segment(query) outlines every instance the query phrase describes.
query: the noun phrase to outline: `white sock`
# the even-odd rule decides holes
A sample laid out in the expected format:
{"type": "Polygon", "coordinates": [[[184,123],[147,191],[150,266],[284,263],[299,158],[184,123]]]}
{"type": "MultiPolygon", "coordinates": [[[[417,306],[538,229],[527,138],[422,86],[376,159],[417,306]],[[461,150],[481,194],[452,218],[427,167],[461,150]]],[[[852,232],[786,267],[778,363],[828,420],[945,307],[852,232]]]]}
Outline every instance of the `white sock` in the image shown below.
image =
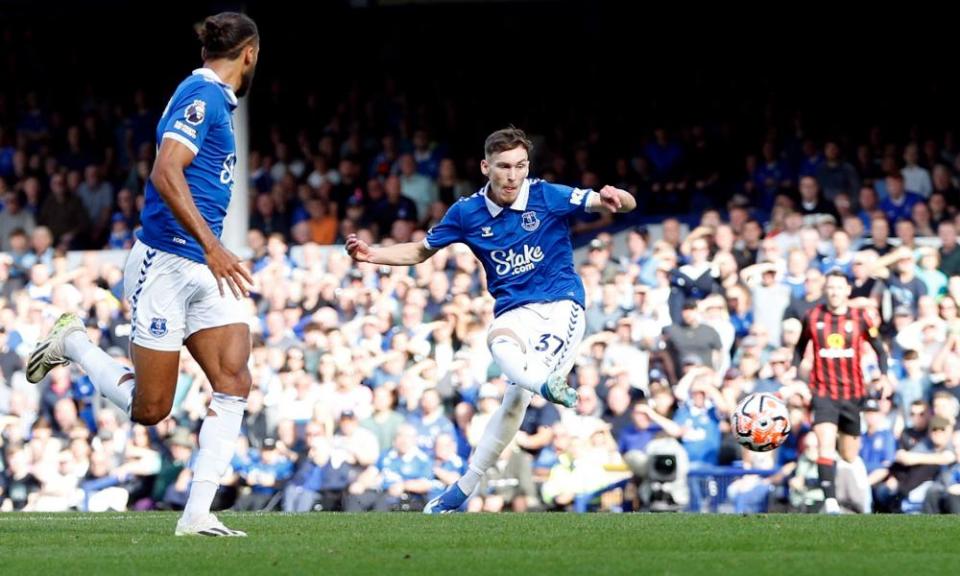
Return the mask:
{"type": "Polygon", "coordinates": [[[190,489],[187,503],[184,510],[183,516],[189,520],[200,518],[209,512],[220,484],[214,482],[210,482],[193,480],[190,485],[190,489]]]}
{"type": "Polygon", "coordinates": [[[532,392],[514,385],[508,385],[501,405],[488,422],[479,444],[470,460],[467,472],[458,480],[458,484],[463,492],[468,495],[474,491],[487,470],[494,465],[508,443],[514,438],[520,427],[528,405],[532,397],[532,392]]]}
{"type": "Polygon", "coordinates": [[[241,397],[218,393],[214,393],[208,410],[213,413],[205,418],[199,434],[199,449],[194,466],[190,492],[184,511],[184,516],[188,521],[208,514],[221,479],[226,472],[234,455],[236,442],[239,434],[247,399],[241,397]]]}
{"type": "Polygon", "coordinates": [[[118,362],[90,341],[84,332],[77,331],[68,335],[64,342],[64,352],[66,357],[80,366],[86,373],[98,391],[126,414],[130,413],[135,383],[133,378],[121,379],[131,373],[131,369],[118,362]]]}
{"type": "Polygon", "coordinates": [[[493,357],[508,380],[524,389],[536,394],[540,394],[541,388],[546,381],[550,374],[550,368],[536,359],[529,359],[519,343],[514,338],[507,336],[497,336],[490,344],[490,350],[493,357]]]}

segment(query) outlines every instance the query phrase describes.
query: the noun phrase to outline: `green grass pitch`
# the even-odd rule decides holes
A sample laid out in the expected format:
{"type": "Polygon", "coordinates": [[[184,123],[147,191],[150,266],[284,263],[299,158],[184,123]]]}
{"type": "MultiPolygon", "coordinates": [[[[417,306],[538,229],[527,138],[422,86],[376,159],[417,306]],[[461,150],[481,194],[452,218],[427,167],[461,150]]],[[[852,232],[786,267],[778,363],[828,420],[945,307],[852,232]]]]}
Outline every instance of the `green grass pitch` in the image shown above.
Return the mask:
{"type": "Polygon", "coordinates": [[[604,514],[449,515],[434,518],[417,514],[222,514],[227,525],[250,532],[247,539],[179,538],[172,536],[177,515],[170,513],[98,514],[0,514],[0,574],[14,576],[26,574],[265,574],[441,574],[457,576],[476,574],[632,574],[844,575],[867,574],[960,574],[960,518],[948,516],[780,516],[604,514]]]}

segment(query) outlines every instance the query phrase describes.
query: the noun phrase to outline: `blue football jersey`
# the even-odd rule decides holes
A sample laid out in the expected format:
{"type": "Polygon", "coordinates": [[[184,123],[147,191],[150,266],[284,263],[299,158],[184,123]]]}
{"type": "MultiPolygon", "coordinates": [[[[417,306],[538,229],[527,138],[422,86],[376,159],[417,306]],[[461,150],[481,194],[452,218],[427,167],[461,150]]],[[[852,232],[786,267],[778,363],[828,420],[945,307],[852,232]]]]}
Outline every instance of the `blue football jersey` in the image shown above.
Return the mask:
{"type": "Polygon", "coordinates": [[[584,288],[581,280],[575,272],[568,217],[576,213],[585,211],[589,197],[597,192],[558,185],[535,179],[526,179],[516,199],[508,208],[499,207],[486,196],[488,185],[471,196],[461,199],[450,208],[439,223],[430,230],[423,243],[430,249],[439,249],[458,242],[466,244],[480,261],[485,269],[489,293],[496,299],[495,316],[528,303],[572,300],[584,307],[584,288]]]}
{"type": "MultiPolygon", "coordinates": [[[[175,140],[190,149],[196,156],[183,172],[198,210],[215,235],[220,237],[231,196],[236,160],[236,145],[231,114],[238,104],[231,86],[222,82],[212,70],[201,67],[180,84],[166,107],[157,127],[156,136],[158,143],[167,138],[175,140]]],[[[198,242],[179,223],[149,179],[145,191],[145,203],[141,216],[142,228],[138,233],[138,238],[150,247],[181,256],[205,264],[204,253],[198,242]]]]}

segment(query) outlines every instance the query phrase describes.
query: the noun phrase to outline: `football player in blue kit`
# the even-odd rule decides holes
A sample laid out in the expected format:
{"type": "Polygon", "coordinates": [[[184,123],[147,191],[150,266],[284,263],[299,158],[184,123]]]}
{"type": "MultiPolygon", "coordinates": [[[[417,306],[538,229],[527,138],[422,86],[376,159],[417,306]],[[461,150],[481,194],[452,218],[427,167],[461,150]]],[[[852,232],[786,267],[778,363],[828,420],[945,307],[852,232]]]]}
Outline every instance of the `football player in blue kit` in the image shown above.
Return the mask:
{"type": "Polygon", "coordinates": [[[490,181],[480,191],[455,203],[423,241],[384,246],[371,246],[351,235],[346,242],[347,251],[356,261],[387,265],[415,265],[431,257],[434,253],[454,243],[465,243],[484,266],[490,294],[495,298],[495,319],[489,329],[487,341],[493,357],[510,383],[499,408],[490,421],[464,475],[425,507],[425,513],[442,513],[458,510],[518,431],[531,398],[539,393],[549,401],[573,408],[577,401],[577,392],[566,383],[584,333],[584,287],[574,268],[568,218],[578,213],[599,211],[628,212],[636,207],[635,199],[627,192],[608,185],[599,191],[579,189],[528,178],[531,143],[522,131],[512,127],[494,132],[486,140],[481,170],[490,181]]]}
{"type": "Polygon", "coordinates": [[[227,528],[209,511],[215,494],[233,456],[251,383],[249,368],[250,336],[243,301],[253,280],[239,258],[224,247],[219,238],[234,185],[236,158],[233,111],[251,86],[260,48],[258,29],[250,18],[240,13],[225,12],[206,18],[200,30],[203,64],[178,86],[162,115],[156,133],[159,151],[146,187],[141,229],[124,267],[124,291],[132,310],[131,346],[132,372],[88,340],[82,320],[72,312],[62,315],[28,360],[28,380],[39,383],[53,367],[74,362],[84,369],[98,391],[138,423],[151,426],[169,416],[179,375],[180,350],[185,345],[206,374],[214,393],[199,434],[199,450],[194,461],[191,488],[187,504],[175,530],[175,535],[246,536],[244,532],[227,528]]]}

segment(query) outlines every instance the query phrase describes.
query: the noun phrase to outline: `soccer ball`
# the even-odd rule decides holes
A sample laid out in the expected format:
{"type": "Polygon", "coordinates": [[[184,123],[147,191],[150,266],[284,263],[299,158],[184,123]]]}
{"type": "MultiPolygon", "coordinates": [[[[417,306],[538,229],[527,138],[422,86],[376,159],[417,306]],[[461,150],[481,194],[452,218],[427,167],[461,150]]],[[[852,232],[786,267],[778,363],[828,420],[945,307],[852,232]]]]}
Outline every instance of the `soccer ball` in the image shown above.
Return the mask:
{"type": "Polygon", "coordinates": [[[766,452],[777,448],[782,445],[792,431],[787,407],[781,400],[771,394],[763,393],[755,393],[749,395],[739,403],[731,418],[732,429],[739,443],[747,449],[757,452],[766,452]]]}

